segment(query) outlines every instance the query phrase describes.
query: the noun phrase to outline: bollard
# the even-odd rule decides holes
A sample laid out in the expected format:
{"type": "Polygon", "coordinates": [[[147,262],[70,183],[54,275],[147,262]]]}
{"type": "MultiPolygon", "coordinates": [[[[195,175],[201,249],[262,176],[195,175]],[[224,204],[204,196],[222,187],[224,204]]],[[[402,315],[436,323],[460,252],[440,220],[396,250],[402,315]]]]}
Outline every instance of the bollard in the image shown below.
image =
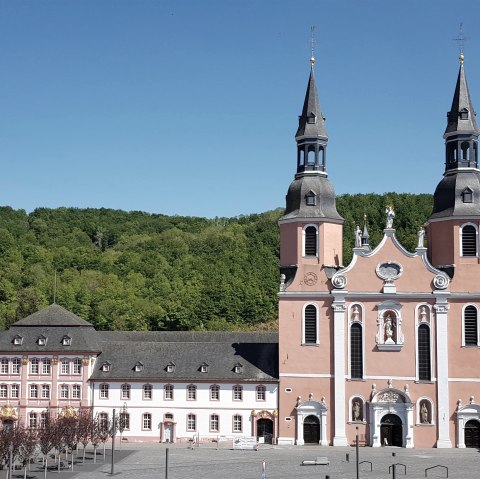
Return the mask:
{"type": "Polygon", "coordinates": [[[350,454],[348,453],[346,453],[346,462],[349,462],[350,454]]]}
{"type": "Polygon", "coordinates": [[[326,475],[325,478],[326,479],[330,479],[330,475],[326,475]]]}
{"type": "Polygon", "coordinates": [[[396,452],[392,452],[392,457],[396,457],[396,452]]]}

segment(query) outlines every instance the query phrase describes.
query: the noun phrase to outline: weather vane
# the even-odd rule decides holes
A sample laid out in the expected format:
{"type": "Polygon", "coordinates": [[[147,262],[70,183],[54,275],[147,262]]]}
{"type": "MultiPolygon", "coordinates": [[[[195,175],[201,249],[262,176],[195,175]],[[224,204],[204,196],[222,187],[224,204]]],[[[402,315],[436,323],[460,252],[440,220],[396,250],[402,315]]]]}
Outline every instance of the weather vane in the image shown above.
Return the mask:
{"type": "Polygon", "coordinates": [[[463,56],[463,51],[465,44],[465,43],[468,39],[463,33],[463,22],[460,23],[459,33],[457,37],[452,40],[456,41],[458,43],[460,52],[460,62],[463,63],[464,55],[463,56]]]}

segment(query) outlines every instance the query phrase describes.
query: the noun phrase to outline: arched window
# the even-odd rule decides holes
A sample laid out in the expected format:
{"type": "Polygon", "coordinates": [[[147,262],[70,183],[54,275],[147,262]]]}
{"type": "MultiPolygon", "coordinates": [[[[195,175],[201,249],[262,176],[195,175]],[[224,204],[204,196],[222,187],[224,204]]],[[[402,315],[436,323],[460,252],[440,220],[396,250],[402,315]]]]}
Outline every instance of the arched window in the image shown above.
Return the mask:
{"type": "Polygon", "coordinates": [[[464,346],[478,346],[478,331],[477,308],[474,306],[470,305],[465,307],[463,315],[464,335],[464,346]]]}
{"type": "Polygon", "coordinates": [[[418,328],[418,379],[421,381],[431,381],[431,363],[430,340],[430,327],[426,324],[421,324],[418,328]]]}
{"type": "Polygon", "coordinates": [[[468,160],[469,143],[467,142],[462,142],[461,145],[462,156],[462,160],[468,160]]]}
{"type": "Polygon", "coordinates": [[[195,385],[190,384],[190,385],[187,386],[187,400],[196,400],[196,393],[197,389],[195,385]]]}
{"type": "Polygon", "coordinates": [[[303,331],[303,344],[318,344],[317,317],[317,307],[311,304],[306,306],[304,310],[303,331]]]}
{"type": "Polygon", "coordinates": [[[466,257],[477,257],[477,231],[474,225],[468,224],[461,228],[461,245],[462,247],[461,256],[466,257]]]}
{"type": "Polygon", "coordinates": [[[312,146],[308,148],[307,159],[307,164],[310,165],[314,165],[315,163],[315,150],[313,146],[312,146]]]}
{"type": "Polygon", "coordinates": [[[196,415],[192,413],[191,413],[187,415],[187,431],[196,431],[196,415]]]}
{"type": "Polygon", "coordinates": [[[311,224],[304,229],[304,256],[317,256],[317,228],[311,224]]]}
{"type": "Polygon", "coordinates": [[[362,327],[360,323],[356,322],[351,325],[350,334],[350,363],[351,379],[363,379],[363,360],[362,327]]]}

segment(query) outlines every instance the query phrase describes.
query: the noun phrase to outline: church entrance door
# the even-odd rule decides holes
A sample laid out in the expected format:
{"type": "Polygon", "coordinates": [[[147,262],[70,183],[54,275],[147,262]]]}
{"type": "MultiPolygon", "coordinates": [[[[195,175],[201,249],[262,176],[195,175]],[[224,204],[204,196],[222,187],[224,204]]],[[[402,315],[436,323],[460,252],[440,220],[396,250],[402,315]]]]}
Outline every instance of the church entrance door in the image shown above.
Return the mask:
{"type": "Polygon", "coordinates": [[[390,446],[403,447],[403,435],[402,424],[401,420],[397,415],[393,414],[388,414],[382,418],[381,423],[380,431],[381,439],[381,444],[384,446],[390,446]]]}
{"type": "Polygon", "coordinates": [[[469,420],[465,426],[465,446],[468,448],[480,448],[480,423],[475,420],[469,420]]]}
{"type": "Polygon", "coordinates": [[[303,425],[304,439],[304,444],[319,444],[320,438],[320,422],[318,417],[310,415],[305,418],[303,425]]]}

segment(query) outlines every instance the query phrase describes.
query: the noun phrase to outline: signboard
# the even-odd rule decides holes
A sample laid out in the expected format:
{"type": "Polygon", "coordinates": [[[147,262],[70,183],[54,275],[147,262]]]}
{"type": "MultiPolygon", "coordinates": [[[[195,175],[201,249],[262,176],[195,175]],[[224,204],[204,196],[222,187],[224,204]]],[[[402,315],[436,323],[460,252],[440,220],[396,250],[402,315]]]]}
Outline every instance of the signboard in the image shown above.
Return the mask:
{"type": "Polygon", "coordinates": [[[244,436],[242,437],[235,437],[233,441],[233,449],[246,450],[258,450],[258,445],[256,437],[252,436],[244,436]]]}

